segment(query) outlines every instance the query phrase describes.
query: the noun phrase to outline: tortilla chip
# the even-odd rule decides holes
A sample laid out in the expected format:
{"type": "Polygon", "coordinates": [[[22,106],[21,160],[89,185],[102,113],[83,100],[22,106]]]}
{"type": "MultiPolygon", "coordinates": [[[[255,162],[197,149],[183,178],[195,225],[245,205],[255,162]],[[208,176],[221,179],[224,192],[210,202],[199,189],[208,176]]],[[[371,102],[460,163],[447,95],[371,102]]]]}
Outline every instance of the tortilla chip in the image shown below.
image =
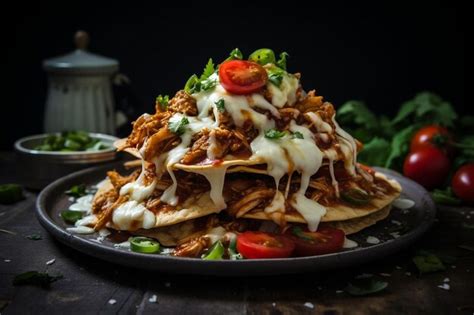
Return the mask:
{"type": "Polygon", "coordinates": [[[322,223],[320,227],[330,227],[340,229],[344,231],[346,235],[352,234],[360,231],[376,223],[381,220],[385,219],[389,215],[391,208],[391,204],[378,211],[363,217],[342,221],[337,221],[322,223]]]}
{"type": "MultiPolygon", "coordinates": [[[[321,220],[321,222],[328,222],[349,220],[366,216],[376,212],[389,205],[397,198],[398,198],[401,192],[401,186],[396,180],[389,179],[384,175],[378,172],[374,175],[385,180],[396,190],[392,194],[383,196],[382,198],[373,199],[370,205],[362,208],[357,208],[354,206],[349,206],[342,204],[326,207],[327,212],[326,213],[321,220]]],[[[266,213],[263,211],[251,213],[251,212],[244,214],[243,218],[257,219],[262,220],[271,220],[270,215],[266,213]]],[[[286,223],[287,222],[306,223],[305,219],[297,212],[295,213],[284,213],[286,223]]]]}

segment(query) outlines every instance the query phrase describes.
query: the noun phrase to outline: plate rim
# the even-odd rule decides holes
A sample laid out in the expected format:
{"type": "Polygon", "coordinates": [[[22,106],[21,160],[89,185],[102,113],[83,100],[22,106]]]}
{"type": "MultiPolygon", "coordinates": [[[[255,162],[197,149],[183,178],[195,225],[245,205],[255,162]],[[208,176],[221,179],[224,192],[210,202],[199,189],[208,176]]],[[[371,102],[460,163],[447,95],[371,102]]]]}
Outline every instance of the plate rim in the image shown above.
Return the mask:
{"type": "Polygon", "coordinates": [[[402,186],[408,185],[415,189],[424,202],[422,215],[423,219],[420,225],[396,239],[357,249],[317,256],[281,258],[277,259],[258,259],[209,261],[198,258],[187,258],[162,255],[154,255],[138,253],[124,250],[89,240],[67,231],[57,224],[49,214],[47,208],[47,201],[56,196],[55,190],[71,180],[101,172],[105,172],[115,166],[123,165],[123,161],[89,168],[72,173],[56,180],[43,189],[37,197],[35,213],[41,225],[59,241],[67,246],[87,255],[118,264],[141,269],[162,271],[168,273],[225,276],[292,274],[306,272],[312,268],[316,271],[338,268],[367,262],[396,252],[406,247],[421,237],[433,224],[436,216],[437,208],[429,193],[419,184],[389,169],[375,168],[387,175],[400,181],[402,186]],[[296,268],[284,269],[289,264],[294,264],[296,268]],[[151,262],[157,262],[156,266],[151,262]],[[271,265],[274,269],[269,268],[271,265]]]}

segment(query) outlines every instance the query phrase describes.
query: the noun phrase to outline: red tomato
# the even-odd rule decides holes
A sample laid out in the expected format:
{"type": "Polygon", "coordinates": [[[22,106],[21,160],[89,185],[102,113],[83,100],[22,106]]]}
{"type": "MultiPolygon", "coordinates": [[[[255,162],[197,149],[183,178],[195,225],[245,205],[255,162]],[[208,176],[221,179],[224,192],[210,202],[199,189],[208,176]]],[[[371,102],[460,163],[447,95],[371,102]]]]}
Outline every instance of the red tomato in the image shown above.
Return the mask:
{"type": "Polygon", "coordinates": [[[343,246],[345,234],[342,230],[327,227],[321,228],[315,232],[311,232],[305,229],[304,230],[296,226],[288,230],[286,233],[291,236],[296,246],[294,252],[294,256],[309,256],[326,254],[339,251],[343,246]]]}
{"type": "Polygon", "coordinates": [[[453,191],[455,195],[464,201],[469,202],[474,202],[474,163],[470,163],[463,166],[458,169],[454,175],[452,179],[452,183],[451,183],[453,191]]]}
{"type": "Polygon", "coordinates": [[[420,129],[413,137],[411,141],[410,148],[411,152],[415,152],[423,148],[429,147],[433,147],[441,149],[449,155],[452,155],[453,151],[451,144],[453,140],[452,136],[449,131],[445,128],[437,125],[429,125],[420,129]]]}
{"type": "Polygon", "coordinates": [[[410,153],[406,158],[404,162],[403,172],[405,176],[414,180],[426,188],[431,189],[441,185],[446,179],[450,170],[450,162],[447,156],[439,149],[432,147],[421,148],[419,151],[410,153]]]}
{"type": "Polygon", "coordinates": [[[249,94],[257,91],[266,85],[268,78],[266,70],[260,65],[253,62],[241,60],[231,60],[220,65],[219,70],[219,77],[221,85],[229,92],[235,94],[249,94]]]}
{"type": "Polygon", "coordinates": [[[293,241],[287,237],[280,235],[254,231],[248,231],[238,235],[237,240],[237,250],[243,257],[252,259],[261,258],[285,258],[291,255],[295,247],[295,245],[293,241]]]}

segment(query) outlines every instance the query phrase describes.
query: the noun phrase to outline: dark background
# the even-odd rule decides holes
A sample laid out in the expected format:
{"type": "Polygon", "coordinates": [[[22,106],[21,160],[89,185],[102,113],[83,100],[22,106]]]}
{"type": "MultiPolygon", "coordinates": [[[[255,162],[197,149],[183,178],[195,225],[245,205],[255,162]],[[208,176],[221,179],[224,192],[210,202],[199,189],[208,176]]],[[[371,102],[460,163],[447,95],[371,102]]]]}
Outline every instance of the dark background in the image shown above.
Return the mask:
{"type": "Polygon", "coordinates": [[[308,90],[314,88],[337,106],[350,99],[364,100],[375,112],[393,115],[401,103],[423,90],[432,90],[451,102],[459,113],[471,112],[464,97],[464,58],[465,52],[464,9],[444,1],[396,2],[380,4],[343,2],[302,4],[293,7],[269,1],[264,8],[223,8],[232,5],[231,1],[213,5],[206,1],[184,8],[167,8],[159,6],[142,5],[135,2],[104,4],[72,1],[57,3],[38,2],[33,5],[17,3],[13,9],[3,10],[2,28],[8,31],[5,38],[4,78],[7,82],[2,98],[2,122],[0,132],[0,148],[9,149],[17,137],[41,132],[43,111],[47,88],[46,76],[41,67],[43,59],[70,52],[73,48],[72,38],[75,31],[81,29],[88,31],[91,37],[90,51],[120,60],[122,72],[129,76],[139,103],[151,112],[156,94],[172,94],[182,87],[192,73],[201,71],[210,56],[216,61],[224,59],[232,48],[238,47],[247,55],[257,48],[270,47],[277,52],[286,51],[291,55],[289,71],[302,73],[302,84],[308,90]]]}

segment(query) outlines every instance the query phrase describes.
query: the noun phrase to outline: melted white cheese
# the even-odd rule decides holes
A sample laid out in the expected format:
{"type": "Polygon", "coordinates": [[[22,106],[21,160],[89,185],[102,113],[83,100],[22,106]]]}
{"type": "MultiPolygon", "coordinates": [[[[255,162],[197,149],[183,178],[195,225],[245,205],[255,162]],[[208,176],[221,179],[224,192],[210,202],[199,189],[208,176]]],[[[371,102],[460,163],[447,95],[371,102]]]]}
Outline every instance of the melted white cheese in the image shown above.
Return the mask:
{"type": "Polygon", "coordinates": [[[298,88],[299,84],[298,80],[295,76],[290,74],[284,73],[282,81],[279,87],[270,82],[267,83],[267,88],[270,92],[272,96],[272,105],[281,108],[286,104],[293,105],[296,101],[296,92],[298,88]]]}
{"type": "Polygon", "coordinates": [[[333,115],[332,120],[336,128],[335,129],[337,136],[338,134],[338,139],[340,143],[340,146],[345,158],[344,160],[346,168],[350,174],[355,175],[355,166],[357,162],[357,146],[353,137],[341,128],[335,119],[335,115],[333,115]]]}
{"type": "Polygon", "coordinates": [[[224,200],[223,193],[223,189],[227,167],[215,167],[211,168],[192,171],[202,175],[206,177],[211,186],[210,197],[214,204],[217,208],[217,210],[221,210],[226,208],[226,204],[224,200]]]}
{"type": "Polygon", "coordinates": [[[69,210],[74,211],[79,211],[89,213],[91,212],[93,196],[92,194],[89,194],[76,199],[75,203],[74,203],[69,206],[69,210]]]}
{"type": "Polygon", "coordinates": [[[122,204],[113,212],[112,221],[117,228],[121,230],[128,230],[141,228],[148,229],[153,228],[155,224],[156,219],[155,215],[141,204],[137,203],[134,199],[126,202],[122,204]]]}
{"type": "Polygon", "coordinates": [[[126,184],[120,190],[120,195],[130,195],[130,199],[135,201],[140,202],[149,197],[153,192],[156,186],[156,177],[150,185],[146,186],[143,183],[146,172],[145,169],[145,165],[146,161],[142,160],[142,170],[140,175],[137,180],[126,184]]]}
{"type": "Polygon", "coordinates": [[[327,133],[332,133],[333,131],[333,129],[330,124],[326,122],[322,119],[318,113],[310,112],[308,112],[304,114],[309,118],[316,128],[318,132],[327,133]]]}

